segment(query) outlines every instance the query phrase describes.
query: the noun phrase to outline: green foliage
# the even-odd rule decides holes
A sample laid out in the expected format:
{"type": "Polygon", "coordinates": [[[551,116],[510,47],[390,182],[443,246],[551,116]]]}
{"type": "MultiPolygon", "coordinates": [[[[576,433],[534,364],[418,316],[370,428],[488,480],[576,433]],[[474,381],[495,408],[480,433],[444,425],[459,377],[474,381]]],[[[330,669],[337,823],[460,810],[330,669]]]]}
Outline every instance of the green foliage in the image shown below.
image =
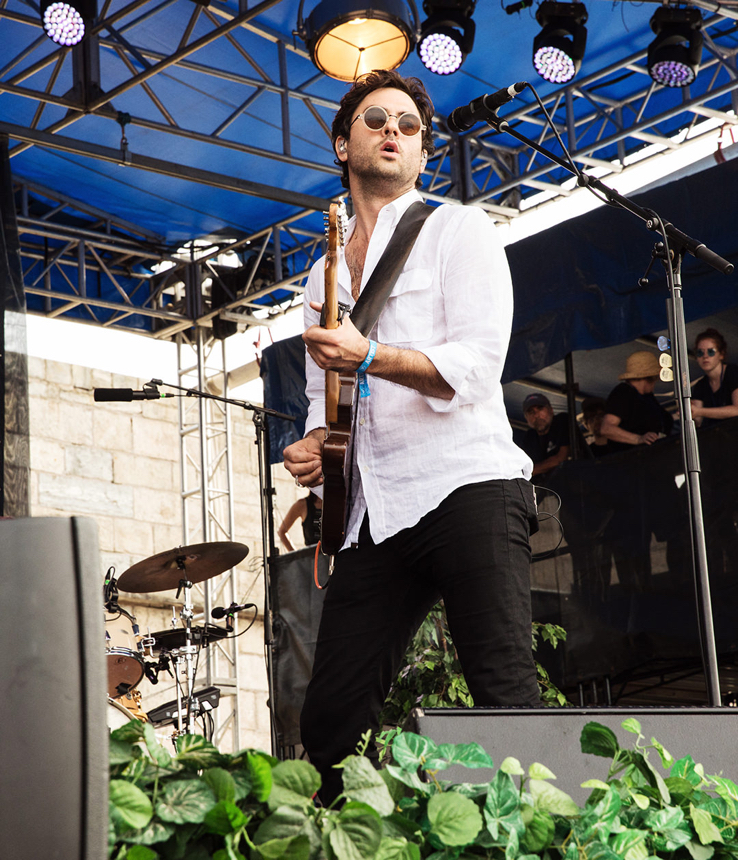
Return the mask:
{"type": "Polygon", "coordinates": [[[632,749],[622,748],[614,731],[592,721],[581,732],[581,751],[611,759],[608,777],[583,783],[592,791],[583,808],[552,783],[557,778],[544,764],[533,762],[526,769],[516,758],[505,758],[496,771],[489,755],[477,744],[435,744],[431,739],[406,732],[392,733],[390,765],[378,772],[362,755],[350,756],[341,763],[344,791],[338,802],[326,810],[313,802],[321,779],[313,767],[304,761],[283,761],[251,749],[225,756],[201,737],[180,737],[174,757],[156,743],[150,728],[135,720],[111,734],[110,828],[109,857],[118,860],[430,860],[650,860],[724,860],[738,857],[738,786],[725,776],[710,776],[688,755],[676,760],[656,739],[647,744],[637,720],[629,719],[621,727],[636,736],[632,749]],[[486,783],[451,782],[441,777],[451,766],[485,771],[486,783]]]}
{"type": "MultiPolygon", "coordinates": [[[[402,726],[413,707],[473,707],[473,700],[466,684],[448,627],[442,602],[439,602],[431,611],[419,629],[405,656],[404,665],[393,684],[380,717],[381,725],[402,726]]],[[[569,704],[565,696],[553,683],[544,667],[536,660],[536,666],[541,699],[546,705],[563,707],[569,704]]],[[[566,639],[566,631],[558,625],[534,622],[532,628],[532,649],[536,652],[540,639],[556,648],[558,643],[566,639]]]]}

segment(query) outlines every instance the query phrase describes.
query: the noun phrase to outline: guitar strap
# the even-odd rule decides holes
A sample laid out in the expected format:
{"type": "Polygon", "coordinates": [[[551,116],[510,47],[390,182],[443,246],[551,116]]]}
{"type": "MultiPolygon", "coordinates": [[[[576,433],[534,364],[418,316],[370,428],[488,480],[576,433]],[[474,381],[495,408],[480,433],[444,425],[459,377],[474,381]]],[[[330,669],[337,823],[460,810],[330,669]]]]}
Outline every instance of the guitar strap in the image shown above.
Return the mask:
{"type": "Polygon", "coordinates": [[[394,233],[355,305],[350,316],[355,326],[366,338],[374,327],[384,306],[390,295],[425,221],[435,208],[417,200],[405,212],[396,226],[394,233]]]}

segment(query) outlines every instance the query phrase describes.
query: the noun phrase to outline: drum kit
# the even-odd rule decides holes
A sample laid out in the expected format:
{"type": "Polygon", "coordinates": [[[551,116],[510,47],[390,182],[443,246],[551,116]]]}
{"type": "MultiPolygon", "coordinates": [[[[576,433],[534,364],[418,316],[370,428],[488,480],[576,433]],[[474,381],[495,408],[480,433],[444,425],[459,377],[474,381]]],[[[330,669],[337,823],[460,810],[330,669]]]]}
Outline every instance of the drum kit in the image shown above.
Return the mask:
{"type": "Polygon", "coordinates": [[[173,739],[182,734],[195,733],[195,718],[208,718],[212,728],[211,711],[217,706],[220,693],[214,686],[195,691],[197,660],[201,649],[232,634],[234,613],[248,607],[256,610],[256,605],[231,606],[218,612],[218,617],[225,617],[225,628],[207,622],[197,627],[193,624],[194,614],[191,592],[194,585],[222,573],[238,564],[249,552],[244,544],[232,542],[212,542],[176,548],[160,553],[135,564],[116,579],[112,567],[106,574],[103,590],[105,612],[105,642],[108,682],[108,724],[111,729],[118,728],[134,717],[158,726],[175,725],[173,739]],[[176,602],[181,598],[180,626],[174,605],[171,629],[142,635],[134,615],[118,604],[119,590],[131,593],[149,593],[176,589],[176,602]],[[174,679],[177,695],[175,700],[146,713],[141,706],[141,693],[137,688],[144,676],[154,685],[163,670],[174,679]]]}

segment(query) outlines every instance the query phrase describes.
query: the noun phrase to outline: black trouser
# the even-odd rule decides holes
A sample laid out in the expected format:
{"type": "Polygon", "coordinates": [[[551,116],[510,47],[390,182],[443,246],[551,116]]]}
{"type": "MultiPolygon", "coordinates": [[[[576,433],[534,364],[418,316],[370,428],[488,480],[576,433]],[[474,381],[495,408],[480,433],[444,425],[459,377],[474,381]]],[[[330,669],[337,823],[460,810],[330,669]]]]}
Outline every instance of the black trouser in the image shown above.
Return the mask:
{"type": "Polygon", "coordinates": [[[301,718],[301,741],[323,778],[322,800],[329,803],[341,790],[341,772],[331,767],[353,752],[364,730],[378,730],[378,716],[412,637],[432,606],[443,597],[449,625],[469,689],[477,706],[533,706],[540,703],[531,646],[531,624],[529,528],[536,516],[531,485],[523,479],[487,481],[458,489],[416,524],[377,545],[371,540],[366,519],[362,527],[357,548],[341,551],[325,597],[313,670],[301,718]]]}

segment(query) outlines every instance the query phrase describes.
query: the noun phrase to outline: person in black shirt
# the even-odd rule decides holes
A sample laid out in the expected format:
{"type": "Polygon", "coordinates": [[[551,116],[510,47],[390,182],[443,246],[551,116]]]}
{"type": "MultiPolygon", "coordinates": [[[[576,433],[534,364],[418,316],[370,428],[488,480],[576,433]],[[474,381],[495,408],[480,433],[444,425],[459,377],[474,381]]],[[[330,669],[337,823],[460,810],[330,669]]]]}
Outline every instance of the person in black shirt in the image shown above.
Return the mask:
{"type": "MultiPolygon", "coordinates": [[[[601,432],[609,441],[613,453],[631,450],[638,445],[651,445],[659,439],[669,435],[673,426],[673,417],[658,403],[653,392],[661,368],[654,353],[645,350],[635,352],[628,357],[625,372],[619,375],[620,382],[607,398],[601,432]]],[[[650,547],[652,533],[654,529],[653,511],[646,495],[641,492],[641,477],[638,464],[624,461],[617,473],[612,475],[612,491],[617,499],[610,527],[614,557],[620,585],[628,592],[646,592],[652,590],[650,547]]]]}
{"type": "Polygon", "coordinates": [[[738,366],[726,363],[727,343],[721,334],[714,328],[709,328],[698,335],[695,342],[695,349],[698,363],[704,375],[695,385],[692,391],[691,404],[692,416],[698,426],[705,427],[715,425],[718,421],[738,416],[738,366]]]}
{"type": "Polygon", "coordinates": [[[587,397],[582,402],[582,422],[592,438],[589,444],[589,451],[596,459],[611,453],[610,440],[602,435],[601,431],[602,423],[604,418],[606,401],[600,397],[587,397]]]}
{"type": "Polygon", "coordinates": [[[567,413],[554,414],[551,404],[547,397],[539,392],[527,396],[523,404],[524,416],[530,428],[523,438],[521,446],[534,463],[532,477],[546,475],[570,456],[570,448],[569,418],[567,413]]]}
{"type": "Polygon", "coordinates": [[[660,365],[655,355],[649,351],[638,351],[628,356],[625,372],[619,375],[621,383],[614,388],[607,399],[600,434],[609,439],[612,452],[627,450],[633,446],[643,444],[650,445],[657,440],[670,434],[673,426],[673,418],[658,402],[653,393],[660,371],[660,365]]]}
{"type": "Polygon", "coordinates": [[[302,520],[303,535],[305,546],[317,544],[320,539],[320,523],[322,508],[322,500],[311,492],[305,497],[300,498],[291,506],[278,530],[279,538],[288,551],[293,551],[294,547],[288,536],[289,530],[298,519],[302,520]]]}

